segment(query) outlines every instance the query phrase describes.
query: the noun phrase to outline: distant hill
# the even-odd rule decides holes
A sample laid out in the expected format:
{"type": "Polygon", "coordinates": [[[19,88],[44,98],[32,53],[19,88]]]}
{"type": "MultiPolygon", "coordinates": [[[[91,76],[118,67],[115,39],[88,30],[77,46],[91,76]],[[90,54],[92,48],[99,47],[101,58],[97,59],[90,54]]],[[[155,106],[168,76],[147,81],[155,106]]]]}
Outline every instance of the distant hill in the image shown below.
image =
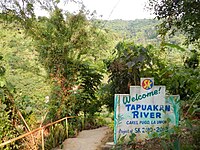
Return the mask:
{"type": "MultiPolygon", "coordinates": [[[[124,20],[98,20],[98,21],[100,28],[117,33],[121,38],[127,40],[131,40],[138,44],[144,44],[142,45],[151,44],[158,45],[161,40],[159,37],[157,30],[158,29],[157,25],[159,25],[159,21],[158,20],[150,19],[138,19],[134,20],[128,20],[130,21],[124,20]]],[[[185,36],[178,34],[174,36],[170,36],[166,38],[167,41],[173,44],[181,44],[183,40],[181,39],[185,36]]]]}

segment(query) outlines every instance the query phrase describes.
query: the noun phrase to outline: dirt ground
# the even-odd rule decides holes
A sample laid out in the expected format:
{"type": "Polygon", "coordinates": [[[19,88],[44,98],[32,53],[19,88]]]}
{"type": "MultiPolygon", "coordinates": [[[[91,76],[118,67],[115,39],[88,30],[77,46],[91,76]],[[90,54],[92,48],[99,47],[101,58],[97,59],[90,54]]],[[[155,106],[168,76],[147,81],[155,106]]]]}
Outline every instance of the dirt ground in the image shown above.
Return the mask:
{"type": "Polygon", "coordinates": [[[107,136],[108,136],[111,131],[110,130],[108,127],[101,127],[101,128],[90,130],[85,130],[81,131],[77,137],[75,138],[69,138],[65,140],[62,146],[59,146],[63,148],[62,149],[60,148],[53,149],[56,150],[99,150],[101,149],[101,145],[103,145],[107,136]]]}

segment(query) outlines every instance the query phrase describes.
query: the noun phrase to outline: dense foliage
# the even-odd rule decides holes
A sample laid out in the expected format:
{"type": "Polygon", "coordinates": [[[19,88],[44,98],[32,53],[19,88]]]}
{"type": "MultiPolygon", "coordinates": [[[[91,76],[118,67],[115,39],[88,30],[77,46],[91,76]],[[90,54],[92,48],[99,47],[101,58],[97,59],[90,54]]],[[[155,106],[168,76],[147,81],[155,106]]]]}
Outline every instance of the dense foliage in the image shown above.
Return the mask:
{"type": "MultiPolygon", "coordinates": [[[[75,14],[65,13],[59,6],[60,1],[55,0],[24,0],[20,1],[6,0],[0,3],[1,8],[0,33],[0,50],[1,52],[0,61],[0,143],[23,133],[27,130],[17,112],[21,113],[30,128],[33,129],[42,125],[66,116],[82,116],[85,120],[77,119],[71,119],[69,122],[69,132],[70,136],[76,135],[78,131],[81,127],[91,128],[95,125],[98,126],[94,117],[99,112],[106,106],[113,112],[113,96],[117,93],[128,94],[130,85],[140,85],[140,77],[154,77],[155,84],[165,85],[167,89],[167,94],[179,94],[183,103],[183,109],[188,116],[192,117],[198,117],[200,101],[200,84],[199,49],[192,44],[196,43],[198,46],[199,36],[199,10],[197,10],[200,1],[187,1],[185,0],[173,1],[164,0],[159,3],[154,2],[149,4],[155,7],[155,13],[160,21],[145,19],[130,21],[116,20],[110,21],[88,20],[88,12],[84,8],[75,14]],[[39,17],[35,15],[34,8],[35,4],[42,6],[49,13],[48,17],[39,17]],[[167,34],[169,31],[173,32],[177,31],[174,36],[167,34]],[[185,39],[191,46],[182,45],[185,39]],[[162,37],[165,37],[165,42],[162,41],[162,37]],[[186,5],[196,6],[190,8],[186,5]]],[[[46,139],[46,148],[50,149],[60,144],[66,137],[65,133],[66,129],[62,123],[45,131],[50,133],[46,139]]],[[[19,149],[19,143],[14,143],[3,148],[12,149],[19,149]]]]}
{"type": "MultiPolygon", "coordinates": [[[[15,83],[17,92],[14,96],[17,107],[21,110],[23,115],[30,125],[35,128],[39,123],[48,122],[67,116],[76,116],[83,113],[85,117],[92,116],[95,112],[100,110],[102,103],[98,103],[98,99],[96,93],[103,78],[103,73],[105,73],[105,68],[103,61],[109,54],[109,50],[110,46],[106,40],[110,37],[105,32],[92,25],[87,19],[87,18],[83,9],[77,14],[63,14],[61,8],[60,10],[57,6],[59,2],[53,2],[49,17],[40,17],[36,18],[34,14],[33,7],[34,1],[25,1],[23,6],[18,2],[11,1],[8,6],[7,0],[1,3],[3,10],[1,14],[1,24],[3,29],[8,30],[7,32],[2,31],[2,37],[10,40],[3,43],[5,48],[9,47],[9,51],[2,47],[1,48],[5,56],[7,53],[7,59],[5,62],[9,69],[7,76],[11,82],[15,83]],[[12,33],[12,29],[8,28],[15,26],[16,24],[16,32],[12,33]],[[14,22],[15,24],[10,25],[6,22],[14,22]],[[26,42],[20,43],[26,38],[26,42]],[[6,34],[11,36],[14,35],[13,39],[6,34]],[[21,7],[24,7],[23,12],[21,7]]],[[[77,127],[75,120],[71,120],[70,125],[70,130],[75,131],[77,127]]]]}
{"type": "MultiPolygon", "coordinates": [[[[149,45],[154,45],[159,46],[161,41],[162,41],[162,37],[159,35],[159,31],[158,31],[161,21],[150,19],[137,19],[135,20],[128,20],[130,21],[122,20],[117,20],[103,21],[99,21],[99,26],[101,27],[103,26],[106,30],[108,32],[112,32],[112,31],[118,34],[121,39],[133,41],[138,44],[141,44],[145,46],[149,45]]],[[[178,32],[173,35],[174,36],[166,34],[168,35],[165,36],[165,41],[169,43],[180,45],[180,46],[183,45],[184,39],[185,41],[185,36],[179,32],[178,32]]]]}
{"type": "MultiPolygon", "coordinates": [[[[20,11],[21,7],[19,2],[9,4],[5,2],[2,8],[6,8],[3,10],[2,17],[10,17],[10,18],[18,21],[24,27],[27,34],[32,37],[35,42],[34,44],[39,55],[39,59],[40,63],[44,66],[47,72],[49,78],[52,85],[52,90],[50,98],[50,112],[51,118],[56,119],[66,115],[75,115],[74,110],[65,108],[69,105],[73,105],[74,102],[69,99],[71,94],[70,90],[72,90],[74,86],[78,86],[82,83],[81,79],[77,77],[80,75],[85,74],[84,71],[87,72],[90,67],[87,67],[83,70],[79,70],[80,67],[84,65],[88,61],[92,62],[88,65],[95,63],[103,67],[101,60],[100,55],[104,55],[102,51],[106,46],[105,36],[88,22],[83,10],[78,13],[79,14],[73,15],[68,14],[63,16],[62,10],[57,7],[59,2],[54,1],[51,9],[49,18],[45,17],[40,17],[36,20],[33,10],[33,6],[34,2],[30,1],[23,1],[27,4],[22,6],[24,11],[20,11]],[[95,52],[93,51],[98,48],[95,52]],[[24,20],[26,23],[25,25],[24,20]]],[[[89,93],[91,89],[86,86],[84,86],[89,93]]],[[[97,87],[100,82],[92,84],[97,87]]],[[[95,78],[100,79],[97,75],[95,78]]],[[[94,70],[96,69],[94,66],[94,70]]],[[[92,83],[85,83],[90,84],[92,83]]],[[[86,96],[89,97],[90,95],[86,96]]]]}
{"type": "MultiPolygon", "coordinates": [[[[195,51],[179,51],[175,48],[171,47],[171,49],[166,48],[165,51],[158,51],[157,49],[150,45],[146,47],[136,45],[132,42],[121,42],[117,44],[116,49],[117,54],[115,59],[108,64],[108,69],[111,74],[109,79],[110,83],[110,93],[111,91],[110,97],[117,93],[125,94],[123,93],[129,93],[129,85],[140,85],[140,77],[146,77],[153,76],[156,84],[166,85],[169,94],[173,94],[174,95],[179,94],[182,100],[188,100],[195,96],[200,91],[200,87],[197,81],[200,79],[199,61],[198,53],[195,51]]],[[[113,103],[109,106],[113,107],[113,103]]]]}
{"type": "Polygon", "coordinates": [[[193,42],[198,44],[200,36],[200,31],[199,27],[200,23],[200,11],[199,9],[200,5],[200,1],[198,0],[189,0],[191,1],[185,0],[149,0],[149,8],[154,11],[153,12],[156,16],[156,18],[162,22],[160,26],[160,34],[165,35],[169,30],[172,34],[175,32],[179,30],[180,31],[181,30],[187,37],[186,42],[189,43],[193,42]]]}
{"type": "MultiPolygon", "coordinates": [[[[13,85],[6,80],[5,75],[6,70],[4,66],[3,67],[3,63],[2,59],[3,59],[2,55],[0,55],[0,143],[1,143],[8,140],[8,139],[13,138],[19,135],[16,129],[16,126],[18,123],[16,115],[16,109],[14,103],[13,92],[14,94],[14,89],[13,85]]],[[[10,145],[5,149],[13,149],[18,148],[18,146],[14,144],[10,145]]]]}

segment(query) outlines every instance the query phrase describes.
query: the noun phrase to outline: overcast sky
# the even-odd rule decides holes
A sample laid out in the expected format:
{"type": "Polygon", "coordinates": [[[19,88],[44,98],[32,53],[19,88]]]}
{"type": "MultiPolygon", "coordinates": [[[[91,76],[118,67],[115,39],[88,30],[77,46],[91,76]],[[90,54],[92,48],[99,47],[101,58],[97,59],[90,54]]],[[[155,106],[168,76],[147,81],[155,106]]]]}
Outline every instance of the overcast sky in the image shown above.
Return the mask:
{"type": "Polygon", "coordinates": [[[145,11],[144,9],[145,3],[149,0],[83,0],[83,2],[89,10],[96,10],[98,15],[103,15],[103,18],[101,19],[117,19],[130,20],[148,18],[153,18],[153,16],[150,16],[150,12],[145,11]]]}
{"type": "MultiPolygon", "coordinates": [[[[90,10],[90,12],[96,11],[97,13],[97,15],[96,15],[99,19],[110,20],[116,19],[131,20],[147,18],[153,18],[147,10],[145,10],[145,5],[148,0],[82,0],[84,5],[85,5],[87,10],[90,10]]],[[[71,12],[71,13],[76,12],[80,9],[80,5],[75,4],[71,2],[70,4],[70,2],[65,5],[62,3],[60,3],[60,7],[71,12]]],[[[38,16],[42,15],[45,15],[45,13],[37,10],[36,12],[38,16]]]]}

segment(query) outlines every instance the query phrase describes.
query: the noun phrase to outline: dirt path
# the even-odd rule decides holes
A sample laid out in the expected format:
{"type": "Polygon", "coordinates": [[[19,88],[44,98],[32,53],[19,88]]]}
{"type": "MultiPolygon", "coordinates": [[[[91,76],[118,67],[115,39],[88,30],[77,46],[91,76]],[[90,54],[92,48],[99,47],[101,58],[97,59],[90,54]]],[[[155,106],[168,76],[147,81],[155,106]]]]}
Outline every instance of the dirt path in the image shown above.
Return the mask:
{"type": "MultiPolygon", "coordinates": [[[[71,138],[67,139],[64,141],[62,150],[95,150],[99,150],[102,143],[103,143],[110,131],[111,130],[107,127],[101,127],[101,128],[90,130],[84,130],[79,133],[79,135],[75,138],[71,138]]],[[[62,149],[55,149],[57,150],[61,150],[62,149]]]]}

